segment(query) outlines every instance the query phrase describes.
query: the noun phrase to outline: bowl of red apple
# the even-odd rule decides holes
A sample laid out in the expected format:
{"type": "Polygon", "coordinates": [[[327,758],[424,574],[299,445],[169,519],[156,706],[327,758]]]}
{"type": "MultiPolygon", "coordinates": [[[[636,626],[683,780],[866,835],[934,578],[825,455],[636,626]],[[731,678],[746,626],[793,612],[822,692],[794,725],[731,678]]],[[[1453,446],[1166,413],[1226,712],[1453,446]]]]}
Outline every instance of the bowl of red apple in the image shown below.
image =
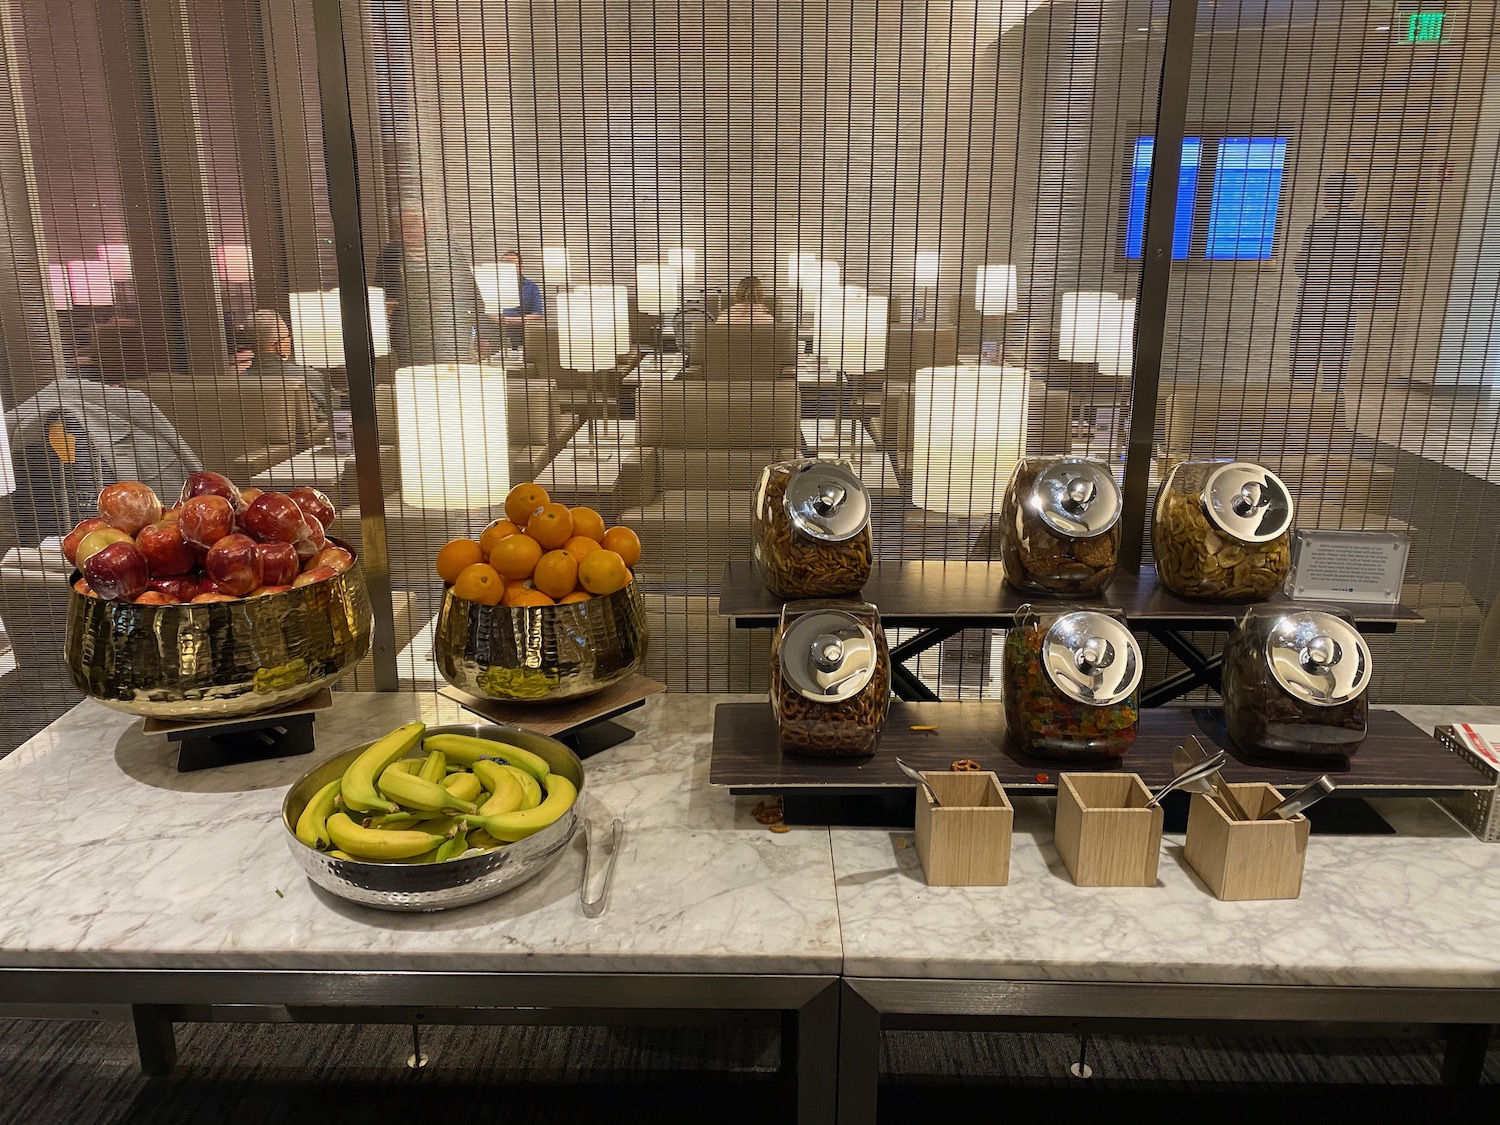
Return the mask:
{"type": "Polygon", "coordinates": [[[328,533],[337,513],[328,498],[314,487],[297,487],[284,492],[239,488],[222,474],[204,471],[190,475],[174,505],[166,506],[152,488],[132,480],[109,485],[99,494],[98,516],[83,520],[63,540],[63,553],[73,568],[64,648],[70,674],[79,691],[113,708],[165,720],[202,721],[251,715],[293,704],[342,679],[369,650],[373,618],[363,572],[353,548],[328,533]]]}

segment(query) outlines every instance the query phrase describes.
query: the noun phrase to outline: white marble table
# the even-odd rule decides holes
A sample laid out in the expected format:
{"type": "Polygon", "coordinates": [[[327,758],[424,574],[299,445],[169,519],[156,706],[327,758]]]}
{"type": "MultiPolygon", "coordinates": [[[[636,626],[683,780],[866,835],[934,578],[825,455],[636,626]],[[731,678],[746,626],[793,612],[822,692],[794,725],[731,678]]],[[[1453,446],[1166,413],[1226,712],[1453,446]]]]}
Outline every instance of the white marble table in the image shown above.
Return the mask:
{"type": "Polygon", "coordinates": [[[619,721],[640,730],[634,739],[588,760],[585,813],[601,826],[622,817],[626,832],[605,914],[590,920],[580,912],[581,832],[558,865],[517,891],[482,904],[440,914],[397,914],[351,905],[312,886],[292,859],[278,813],[286,787],[315,762],[419,714],[433,721],[474,721],[433,694],[335,694],[335,708],[319,716],[315,754],[179,775],[164,739],[142,734],[139,720],[85,702],[0,762],[8,814],[0,824],[5,910],[0,917],[0,1003],[132,1004],[146,1064],[156,1070],[170,1065],[170,1006],[219,1004],[450,1007],[778,1009],[798,1013],[799,1098],[807,1119],[829,1119],[840,948],[828,831],[818,828],[771,834],[731,798],[708,788],[709,705],[701,695],[660,696],[619,721]]]}

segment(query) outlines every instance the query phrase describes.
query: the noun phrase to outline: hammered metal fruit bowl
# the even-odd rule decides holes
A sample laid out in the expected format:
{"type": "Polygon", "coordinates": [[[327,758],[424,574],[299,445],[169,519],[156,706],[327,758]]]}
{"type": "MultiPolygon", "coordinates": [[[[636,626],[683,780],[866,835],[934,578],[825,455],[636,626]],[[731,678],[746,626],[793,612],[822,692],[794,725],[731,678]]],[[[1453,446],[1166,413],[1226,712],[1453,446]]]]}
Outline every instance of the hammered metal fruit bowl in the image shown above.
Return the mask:
{"type": "Polygon", "coordinates": [[[539,607],[488,606],[456,597],[451,588],[446,591],[434,634],[434,660],[444,678],[457,689],[487,699],[544,703],[589,695],[631,676],[644,662],[649,638],[643,601],[634,581],[617,592],[583,602],[539,607]]]}
{"type": "Polygon", "coordinates": [[[76,688],[109,707],[139,715],[171,720],[203,720],[250,715],[294,703],[345,677],[370,649],[372,609],[359,562],[327,580],[273,594],[205,604],[143,605],[105,600],[70,591],[64,649],[66,662],[76,688]]]}
{"type": "MultiPolygon", "coordinates": [[[[476,903],[510,891],[550,869],[561,857],[581,821],[585,779],[583,764],[567,746],[553,738],[522,729],[486,724],[456,724],[428,727],[425,735],[463,734],[509,742],[545,759],[551,772],[567,778],[578,789],[578,797],[559,819],[532,835],[499,848],[442,862],[378,862],[340,858],[306,845],[295,836],[296,825],[307,803],[328,783],[343,776],[348,767],[370,744],[360,745],[323,762],[292,785],[283,802],[281,816],[289,849],[310,880],[329,893],[356,903],[391,911],[429,912],[476,903]]],[[[408,756],[421,756],[418,749],[408,756]]]]}

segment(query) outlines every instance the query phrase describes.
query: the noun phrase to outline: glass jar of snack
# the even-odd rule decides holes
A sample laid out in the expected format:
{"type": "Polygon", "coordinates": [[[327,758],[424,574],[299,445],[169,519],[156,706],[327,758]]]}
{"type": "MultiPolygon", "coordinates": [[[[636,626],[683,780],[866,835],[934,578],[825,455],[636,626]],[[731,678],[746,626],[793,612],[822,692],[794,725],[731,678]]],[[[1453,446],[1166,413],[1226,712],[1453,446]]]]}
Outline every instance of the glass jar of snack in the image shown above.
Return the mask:
{"type": "Polygon", "coordinates": [[[799,459],[771,464],[763,470],[755,492],[752,557],[767,588],[779,597],[795,599],[834,597],[858,592],[869,578],[872,562],[869,496],[862,482],[847,463],[809,459],[799,459]]]}
{"type": "Polygon", "coordinates": [[[1347,757],[1358,750],[1367,732],[1368,700],[1366,692],[1372,672],[1370,650],[1349,616],[1342,611],[1262,606],[1249,609],[1231,631],[1225,648],[1221,684],[1228,733],[1235,744],[1248,753],[1297,758],[1347,757]]]}
{"type": "Polygon", "coordinates": [[[1015,626],[1008,631],[1004,648],[1003,689],[1008,730],[1025,753],[1046,758],[1075,759],[1125,756],[1136,738],[1139,715],[1139,686],[1143,665],[1140,648],[1118,612],[1059,606],[1040,612],[1030,605],[1018,608],[1015,626]]]}
{"type": "Polygon", "coordinates": [[[1019,590],[1062,596],[1085,596],[1100,593],[1114,577],[1118,555],[1121,494],[1108,465],[1080,458],[1041,459],[1029,458],[1019,462],[1010,479],[1001,509],[1002,559],[1006,579],[1019,590]]]}
{"type": "Polygon", "coordinates": [[[816,757],[865,757],[875,751],[889,706],[891,688],[890,657],[876,607],[862,602],[810,601],[785,604],[772,648],[770,696],[776,716],[779,745],[783,752],[816,757]]]}
{"type": "Polygon", "coordinates": [[[1160,488],[1152,525],[1152,546],[1161,585],[1184,598],[1211,600],[1260,600],[1279,589],[1290,569],[1290,532],[1295,507],[1284,483],[1266,468],[1247,462],[1189,461],[1176,465],[1160,488]]]}

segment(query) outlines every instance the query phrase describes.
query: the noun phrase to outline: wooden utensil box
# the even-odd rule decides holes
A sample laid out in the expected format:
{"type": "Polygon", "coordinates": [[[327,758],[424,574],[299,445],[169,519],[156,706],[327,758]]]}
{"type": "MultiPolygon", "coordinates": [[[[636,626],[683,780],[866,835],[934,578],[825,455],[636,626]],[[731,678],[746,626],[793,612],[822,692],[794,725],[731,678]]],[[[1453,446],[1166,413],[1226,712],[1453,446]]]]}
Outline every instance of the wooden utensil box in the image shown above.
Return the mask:
{"type": "MultiPolygon", "coordinates": [[[[1216,801],[1197,793],[1191,800],[1184,857],[1218,899],[1230,901],[1296,898],[1300,896],[1310,824],[1306,816],[1244,821],[1231,820],[1216,801]]],[[[1282,800],[1282,795],[1270,784],[1232,784],[1230,788],[1252,816],[1261,816],[1282,800]]]]}
{"type": "Polygon", "coordinates": [[[1013,808],[993,772],[923,772],[942,804],[935,807],[926,790],[919,786],[916,793],[916,846],[928,885],[936,886],[1003,886],[1008,883],[1013,829],[1013,808]]]}
{"type": "Polygon", "coordinates": [[[1152,795],[1137,775],[1120,773],[1064,773],[1059,775],[1055,836],[1055,845],[1073,881],[1080,886],[1152,886],[1156,884],[1163,822],[1162,808],[1145,808],[1152,795]]]}

